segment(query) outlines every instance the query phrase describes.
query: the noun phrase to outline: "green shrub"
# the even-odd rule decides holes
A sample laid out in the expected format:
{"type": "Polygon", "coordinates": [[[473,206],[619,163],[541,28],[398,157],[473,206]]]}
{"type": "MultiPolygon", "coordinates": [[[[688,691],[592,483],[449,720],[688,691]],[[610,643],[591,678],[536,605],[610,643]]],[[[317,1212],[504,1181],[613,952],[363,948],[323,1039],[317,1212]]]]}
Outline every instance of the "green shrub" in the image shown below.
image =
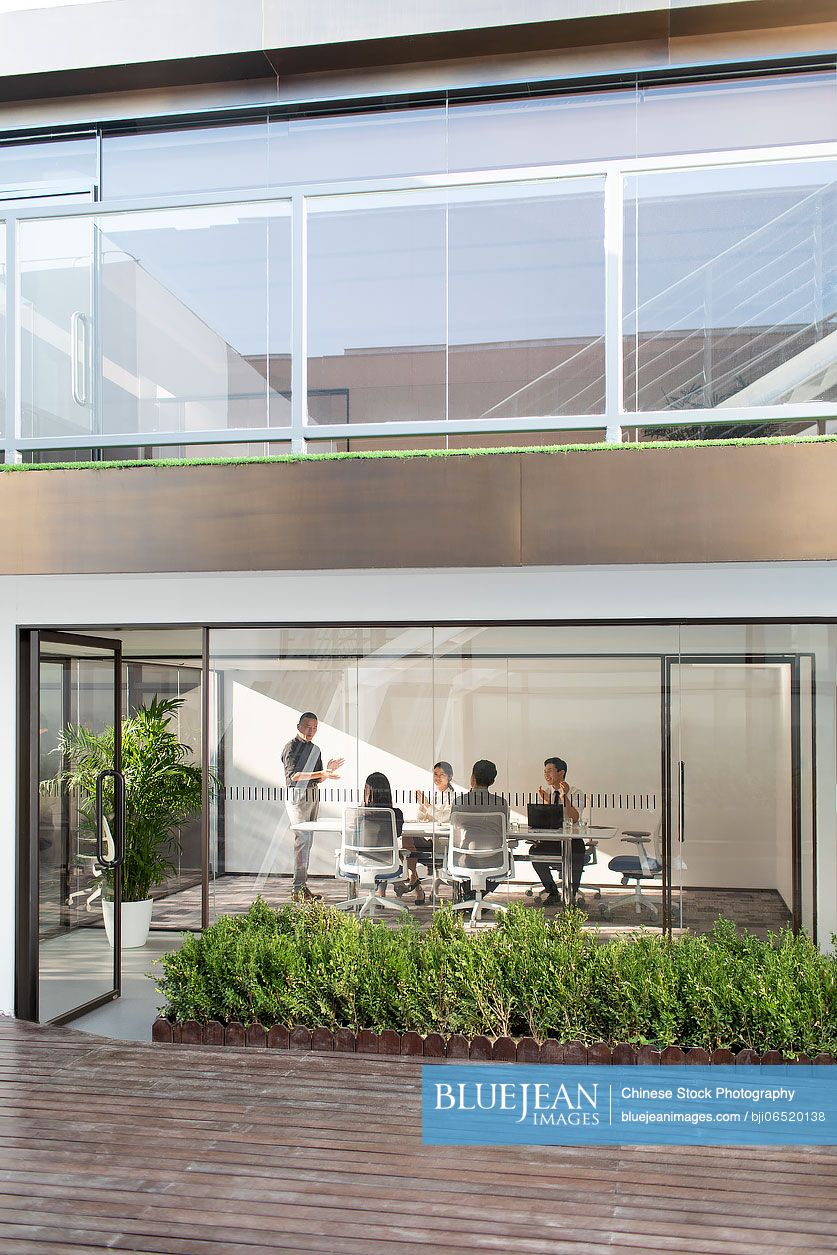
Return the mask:
{"type": "Polygon", "coordinates": [[[274,910],[258,899],[245,915],[223,917],[201,935],[187,935],[181,950],[162,956],[159,987],[171,1019],[215,1020],[363,1029],[520,1036],[692,1047],[778,1049],[790,1054],[837,1053],[837,958],[821,954],[806,936],[784,931],[765,940],[737,932],[731,921],[719,920],[710,934],[670,939],[648,931],[605,942],[583,927],[584,914],[574,910],[550,920],[540,911],[513,906],[494,929],[469,934],[451,910],[442,908],[424,933],[408,918],[397,930],[377,921],[359,920],[318,904],[274,910]]]}

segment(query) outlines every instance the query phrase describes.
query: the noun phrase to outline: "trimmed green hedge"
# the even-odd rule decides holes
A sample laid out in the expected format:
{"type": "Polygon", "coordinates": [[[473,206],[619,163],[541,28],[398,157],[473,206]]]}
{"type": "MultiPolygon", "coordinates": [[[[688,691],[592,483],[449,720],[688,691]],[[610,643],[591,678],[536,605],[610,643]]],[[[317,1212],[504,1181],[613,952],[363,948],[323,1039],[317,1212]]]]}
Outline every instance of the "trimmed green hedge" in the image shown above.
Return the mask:
{"type": "Polygon", "coordinates": [[[51,463],[0,464],[0,472],[19,473],[59,470],[100,470],[224,465],[287,464],[332,461],[395,460],[488,457],[515,454],[563,454],[579,452],[638,452],[662,449],[733,447],[786,444],[834,443],[837,439],[835,435],[808,436],[742,437],[738,438],[671,440],[614,443],[602,442],[458,449],[374,450],[355,452],[317,454],[303,453],[247,457],[199,457],[184,459],[164,459],[61,462],[51,463]]]}
{"type": "Polygon", "coordinates": [[[245,915],[223,917],[201,935],[186,935],[182,949],[160,958],[164,976],[158,982],[169,1018],[253,1022],[295,1026],[473,1034],[696,1047],[785,1051],[786,1055],[837,1053],[837,957],[822,955],[806,936],[785,931],[766,941],[738,932],[731,921],[719,920],[710,934],[670,940],[649,931],[606,942],[582,927],[585,916],[576,910],[549,921],[541,911],[514,905],[494,929],[469,934],[450,909],[439,910],[426,932],[409,919],[398,929],[319,906],[271,908],[258,899],[245,915]]]}

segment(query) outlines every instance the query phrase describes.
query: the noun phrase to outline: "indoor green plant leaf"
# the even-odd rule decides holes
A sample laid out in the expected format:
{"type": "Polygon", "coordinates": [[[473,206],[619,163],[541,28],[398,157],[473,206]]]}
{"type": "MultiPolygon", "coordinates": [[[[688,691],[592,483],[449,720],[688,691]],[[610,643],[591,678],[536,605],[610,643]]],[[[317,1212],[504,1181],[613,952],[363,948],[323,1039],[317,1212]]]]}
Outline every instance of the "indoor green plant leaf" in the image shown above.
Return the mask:
{"type": "MultiPolygon", "coordinates": [[[[121,722],[122,770],[125,780],[125,845],[122,875],[122,898],[128,902],[147,900],[152,889],[177,871],[172,859],[179,849],[177,829],[201,809],[202,769],[189,761],[193,750],[179,739],[171,724],[183,698],[159,699],[155,697],[121,722]]],[[[52,794],[63,787],[77,795],[81,831],[93,833],[95,829],[94,814],[96,778],[101,771],[112,766],[114,758],[114,727],[97,734],[81,726],[68,725],[60,735],[55,751],[67,765],[41,787],[52,794]]],[[[113,807],[113,780],[109,777],[104,783],[103,795],[106,813],[113,807]]],[[[105,896],[113,896],[113,872],[104,873],[105,896]]]]}

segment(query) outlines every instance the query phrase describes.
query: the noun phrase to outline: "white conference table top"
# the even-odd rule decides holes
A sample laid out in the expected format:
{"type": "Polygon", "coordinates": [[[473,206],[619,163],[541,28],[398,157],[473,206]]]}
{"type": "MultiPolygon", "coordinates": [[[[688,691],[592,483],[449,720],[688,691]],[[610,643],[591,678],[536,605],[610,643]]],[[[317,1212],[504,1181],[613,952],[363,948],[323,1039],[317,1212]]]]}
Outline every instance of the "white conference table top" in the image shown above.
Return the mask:
{"type": "MultiPolygon", "coordinates": [[[[620,828],[605,826],[590,826],[583,832],[573,831],[533,829],[524,824],[517,826],[512,825],[508,831],[508,836],[511,841],[520,840],[531,842],[543,840],[567,840],[580,837],[587,841],[611,840],[625,831],[620,828]]],[[[293,830],[303,832],[327,832],[338,833],[342,831],[343,823],[338,817],[324,817],[326,818],[292,824],[293,830]]],[[[402,830],[412,833],[431,836],[434,832],[440,836],[448,836],[449,825],[434,825],[428,822],[406,821],[402,830]]]]}

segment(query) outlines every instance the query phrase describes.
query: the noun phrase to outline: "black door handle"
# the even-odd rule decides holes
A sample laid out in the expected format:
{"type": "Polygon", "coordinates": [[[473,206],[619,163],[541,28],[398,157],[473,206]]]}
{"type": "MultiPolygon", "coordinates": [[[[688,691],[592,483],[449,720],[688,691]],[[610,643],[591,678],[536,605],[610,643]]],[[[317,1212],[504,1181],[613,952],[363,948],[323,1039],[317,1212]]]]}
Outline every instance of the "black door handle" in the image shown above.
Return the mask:
{"type": "Polygon", "coordinates": [[[122,865],[124,858],[125,783],[124,774],[113,769],[104,769],[97,774],[96,781],[95,804],[95,827],[97,860],[104,869],[114,869],[122,865]],[[104,842],[104,830],[103,783],[106,778],[112,778],[114,782],[114,825],[112,836],[114,851],[113,859],[106,856],[104,842]]]}

